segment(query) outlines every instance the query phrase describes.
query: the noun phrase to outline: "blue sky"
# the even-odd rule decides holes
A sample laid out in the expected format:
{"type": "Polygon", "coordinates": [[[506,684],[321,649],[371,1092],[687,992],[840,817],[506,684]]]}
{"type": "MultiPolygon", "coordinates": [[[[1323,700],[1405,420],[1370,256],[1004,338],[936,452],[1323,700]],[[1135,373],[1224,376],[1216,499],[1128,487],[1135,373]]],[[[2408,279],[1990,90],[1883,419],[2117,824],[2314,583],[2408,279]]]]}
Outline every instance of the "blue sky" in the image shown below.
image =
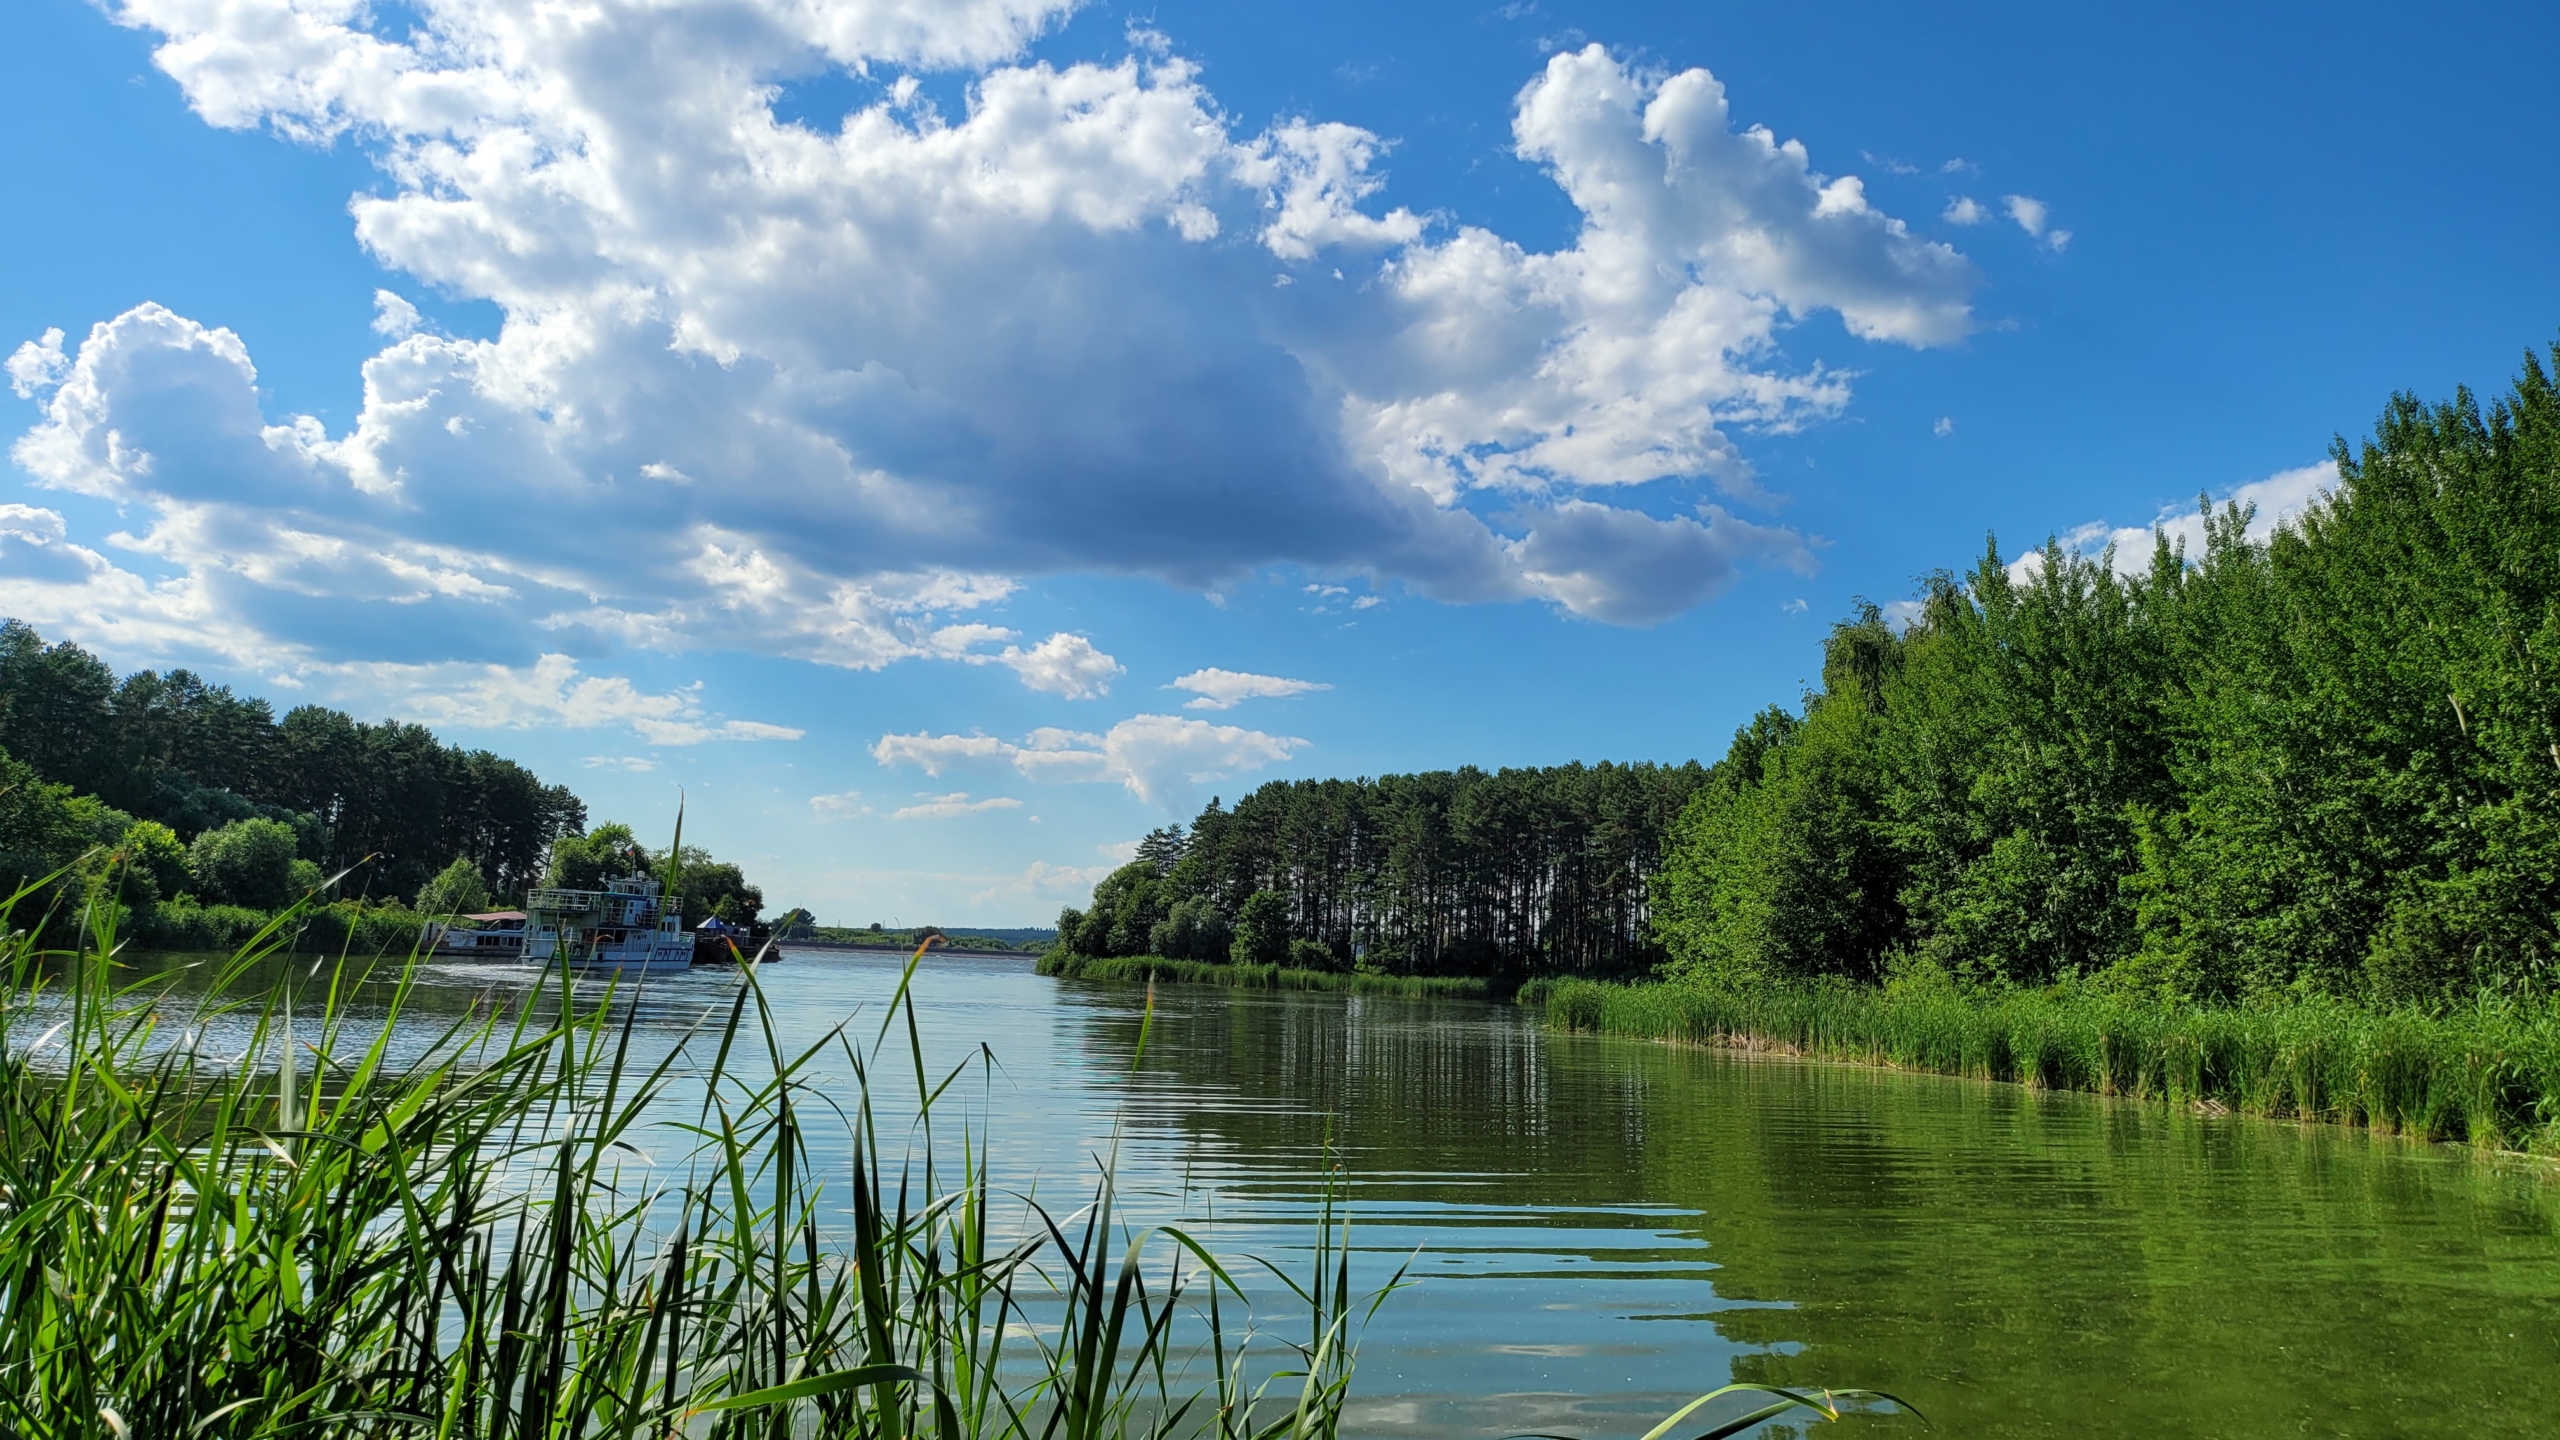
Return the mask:
{"type": "Polygon", "coordinates": [[[596,815],[663,830],[685,786],[690,831],[827,920],[1045,922],[1146,828],[1273,778],[1606,759],[1712,759],[1751,710],[1798,695],[1831,620],[1980,551],[2137,532],[2206,492],[2298,507],[2333,432],[2360,433],[2392,390],[2495,389],[2560,328],[2560,189],[2546,142],[2560,19],[2548,6],[2482,6],[2413,23],[2387,7],[2034,7],[1507,5],[549,4],[25,0],[0,12],[0,73],[13,100],[0,153],[0,352],[11,352],[0,607],[131,667],[189,665],[256,694],[422,720],[577,786],[596,815]]]}

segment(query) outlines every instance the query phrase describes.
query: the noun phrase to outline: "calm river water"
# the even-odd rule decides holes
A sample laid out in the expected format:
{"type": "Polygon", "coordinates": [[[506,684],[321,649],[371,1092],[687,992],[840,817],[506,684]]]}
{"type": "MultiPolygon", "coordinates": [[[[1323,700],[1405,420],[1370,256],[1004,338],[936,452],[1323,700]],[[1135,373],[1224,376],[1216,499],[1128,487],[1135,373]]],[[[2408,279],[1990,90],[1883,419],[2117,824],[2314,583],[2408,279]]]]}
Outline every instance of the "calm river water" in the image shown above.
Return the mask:
{"type": "MultiPolygon", "coordinates": [[[[992,1124],[999,1176],[1053,1198],[1082,1193],[1116,1132],[1123,1194],[1148,1218],[1210,1219],[1216,1246],[1303,1265],[1327,1150],[1338,1155],[1369,1280],[1409,1258],[1420,1283],[1390,1298],[1361,1348],[1354,1432],[1387,1437],[1638,1436],[1675,1405],[1730,1378],[1882,1388],[1909,1396],[1950,1436],[2548,1436],[2560,1434],[2560,1177],[2528,1165],[2365,1136],[1938,1078],[1548,1034],[1522,1012],[1481,1004],[1165,987],[1136,1073],[1141,989],[1036,978],[1021,960],[935,956],[917,982],[928,1051],[948,1065],[986,1045],[1002,1068],[972,1102],[992,1124]]],[[[808,1044],[851,1014],[868,1038],[899,971],[887,957],[806,955],[760,972],[793,1039],[808,1044]]],[[[652,983],[639,1005],[655,1044],[669,1043],[739,982],[704,970],[652,983]]],[[[523,983],[505,967],[450,967],[431,977],[443,1000],[523,983]]],[[[1908,1418],[1844,1424],[1841,1432],[1925,1434],[1908,1418]]]]}

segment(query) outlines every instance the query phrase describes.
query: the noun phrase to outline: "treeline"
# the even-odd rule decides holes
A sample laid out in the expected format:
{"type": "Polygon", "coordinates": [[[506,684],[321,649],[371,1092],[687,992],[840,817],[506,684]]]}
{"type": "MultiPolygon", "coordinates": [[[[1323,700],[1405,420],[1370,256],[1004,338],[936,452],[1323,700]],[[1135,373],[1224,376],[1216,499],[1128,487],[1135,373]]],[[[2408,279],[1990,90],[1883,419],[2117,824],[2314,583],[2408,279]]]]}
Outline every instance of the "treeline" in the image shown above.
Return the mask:
{"type": "Polygon", "coordinates": [[[1604,764],[1486,772],[1475,768],[1357,780],[1272,782],[1226,809],[1214,798],[1190,826],[1160,829],[1141,844],[1137,858],[1097,885],[1090,907],[1061,913],[1058,944],[1067,954],[1100,957],[1138,955],[1406,975],[1624,974],[1643,970],[1662,957],[1650,931],[1650,885],[1670,823],[1707,777],[1700,765],[1604,764]]]}
{"type": "Polygon", "coordinates": [[[2047,547],[2013,563],[1992,542],[1968,572],[1931,575],[1895,617],[1865,605],[1827,638],[1820,689],[1743,727],[1713,768],[1611,765],[1275,783],[1148,838],[1137,857],[1060,916],[1060,957],[1141,956],[1409,974],[1664,974],[1746,987],[1763,981],[1941,979],[1997,989],[2082,978],[2181,1002],[2321,993],[2396,1004],[2492,990],[2549,994],[2560,949],[2560,397],[2542,360],[2529,354],[2513,389],[2484,410],[2466,389],[2439,406],[2396,396],[2362,446],[2335,445],[2336,487],[2266,540],[2251,540],[2249,512],[2206,507],[2200,554],[2159,535],[2139,565],[2047,547]]]}
{"type": "Polygon", "coordinates": [[[446,745],[419,724],[360,722],[342,712],[306,704],[276,719],[267,700],[236,695],[185,670],[141,671],[120,678],[100,658],[69,642],[48,645],[33,628],[13,619],[0,624],[0,748],[45,779],[127,816],[164,825],[184,843],[238,821],[270,820],[295,831],[297,856],[331,873],[375,856],[364,882],[373,894],[411,897],[456,859],[467,861],[496,895],[518,895],[539,875],[554,839],[584,830],[585,806],[572,792],[488,751],[446,745]]]}
{"type": "Polygon", "coordinates": [[[2441,406],[2397,396],[2361,447],[2335,444],[2336,488],[2264,543],[2248,539],[2245,511],[2210,512],[2201,555],[2160,542],[2132,573],[2051,546],[2019,567],[1990,547],[1968,573],[1932,577],[1907,628],[1869,608],[1832,631],[1819,690],[1799,711],[1769,710],[1742,731],[1681,819],[1656,888],[1654,920],[1674,973],[1727,981],[1834,976],[1869,982],[1917,971],[1999,986],[2093,976],[2182,1000],[2316,992],[2391,1002],[2495,990],[2549,993],[2560,932],[2560,405],[2550,373],[2530,354],[2514,389],[2484,412],[2466,390],[2441,406]]]}
{"type": "Polygon", "coordinates": [[[864,927],[818,925],[807,910],[795,910],[774,923],[780,939],[822,944],[911,950],[929,938],[938,938],[941,948],[1006,953],[1045,949],[1056,937],[1046,928],[1020,928],[1005,930],[948,930],[932,925],[890,929],[875,921],[864,927]]]}

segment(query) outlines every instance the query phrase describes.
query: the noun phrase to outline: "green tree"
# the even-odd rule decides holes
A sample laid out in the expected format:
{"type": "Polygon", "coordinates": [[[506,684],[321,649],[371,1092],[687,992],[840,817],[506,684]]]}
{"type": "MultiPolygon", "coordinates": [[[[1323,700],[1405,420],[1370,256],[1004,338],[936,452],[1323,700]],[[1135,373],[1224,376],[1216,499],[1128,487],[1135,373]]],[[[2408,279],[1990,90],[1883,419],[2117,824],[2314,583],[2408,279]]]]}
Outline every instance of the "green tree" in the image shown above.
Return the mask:
{"type": "Polygon", "coordinates": [[[684,925],[693,926],[713,916],[731,924],[752,925],[764,907],[761,889],[747,881],[739,865],[713,860],[707,851],[688,846],[679,873],[678,886],[684,925]]]}
{"type": "Polygon", "coordinates": [[[1247,897],[1239,909],[1231,945],[1231,956],[1235,963],[1262,965],[1285,964],[1290,957],[1289,898],[1275,890],[1260,890],[1247,897]]]}
{"type": "Polygon", "coordinates": [[[295,833],[291,827],[275,820],[256,818],[237,821],[198,836],[189,849],[188,867],[196,893],[209,900],[268,910],[280,908],[295,899],[293,865],[297,858],[295,833]]]}
{"type": "Polygon", "coordinates": [[[192,878],[188,868],[188,849],[170,828],[154,820],[134,820],[115,843],[123,868],[123,900],[138,909],[185,892],[192,878]]]}
{"type": "Polygon", "coordinates": [[[431,916],[444,916],[482,912],[490,909],[491,897],[487,885],[477,866],[465,857],[457,857],[420,890],[415,902],[418,911],[431,916]]]}
{"type": "Polygon", "coordinates": [[[566,834],[552,840],[540,883],[544,886],[577,890],[601,890],[606,881],[645,872],[652,862],[647,850],[638,845],[629,826],[608,821],[583,834],[566,834]]]}

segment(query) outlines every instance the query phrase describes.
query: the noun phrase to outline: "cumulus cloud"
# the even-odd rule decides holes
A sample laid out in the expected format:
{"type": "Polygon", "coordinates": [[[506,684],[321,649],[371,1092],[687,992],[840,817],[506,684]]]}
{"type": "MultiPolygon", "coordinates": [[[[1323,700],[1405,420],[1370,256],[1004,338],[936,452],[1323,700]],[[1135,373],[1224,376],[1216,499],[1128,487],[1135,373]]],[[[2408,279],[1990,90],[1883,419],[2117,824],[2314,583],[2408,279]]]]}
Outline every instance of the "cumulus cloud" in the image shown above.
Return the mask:
{"type": "Polygon", "coordinates": [[[1015,670],[1028,688],[1072,699],[1098,698],[1108,693],[1110,680],[1126,672],[1123,666],[1099,650],[1084,636],[1060,632],[1027,651],[1010,645],[995,659],[1015,670]]]}
{"type": "Polygon", "coordinates": [[[1070,896],[1083,894],[1118,867],[1119,862],[1090,865],[1059,864],[1046,861],[1035,861],[1017,873],[994,878],[993,883],[970,897],[973,904],[983,905],[1003,899],[1039,894],[1070,896]]]}
{"type": "Polygon", "coordinates": [[[2066,229],[2049,228],[2049,208],[2044,202],[2025,195],[2011,194],[2002,198],[2008,216],[2028,235],[2056,252],[2066,248],[2072,238],[2072,232],[2066,229]]]}
{"type": "Polygon", "coordinates": [[[1989,211],[1971,196],[1959,196],[1950,200],[1942,213],[1942,219],[1947,223],[1959,226],[1970,227],[1981,223],[1989,217],[1989,211]]]}
{"type": "Polygon", "coordinates": [[[377,289],[374,296],[376,315],[370,327],[377,333],[395,340],[404,338],[418,330],[421,324],[421,314],[414,305],[403,297],[387,289],[377,289]]]}
{"type": "Polygon", "coordinates": [[[891,819],[900,821],[920,819],[945,818],[996,810],[1021,808],[1022,802],[1010,797],[994,797],[973,801],[966,792],[954,792],[949,794],[924,798],[918,803],[902,807],[892,812],[891,819]]]}
{"type": "Polygon", "coordinates": [[[495,728],[573,728],[626,727],[651,744],[680,747],[716,740],[797,740],[806,733],[799,728],[704,714],[699,684],[670,692],[647,693],[623,677],[585,675],[571,655],[545,654],[529,667],[369,662],[330,667],[321,672],[327,678],[368,695],[388,697],[397,712],[419,720],[495,728]]]}
{"type": "Polygon", "coordinates": [[[1207,667],[1179,677],[1166,687],[1194,692],[1195,698],[1185,702],[1185,709],[1226,710],[1247,699],[1279,698],[1332,689],[1330,684],[1207,667]]]}
{"type": "Polygon", "coordinates": [[[1639,626],[1659,623],[1721,593],[1735,582],[1744,563],[1774,564],[1804,575],[1814,571],[1813,558],[1803,539],[1790,530],[1745,523],[1712,505],[1700,507],[1703,520],[1680,516],[1660,521],[1637,512],[1576,500],[1559,503],[1513,550],[1529,582],[1571,614],[1617,624],[1639,626]]]}
{"type": "Polygon", "coordinates": [[[822,821],[847,818],[871,812],[871,807],[863,803],[860,791],[847,791],[838,793],[812,796],[809,802],[815,819],[822,821]]]}
{"type": "Polygon", "coordinates": [[[543,651],[734,649],[866,669],[919,658],[1006,664],[1044,693],[1098,697],[1121,669],[1082,636],[1025,645],[983,615],[1031,572],[1141,573],[1204,589],[1275,562],[1392,579],[1447,602],[1547,599],[1580,616],[1639,624],[1717,593],[1737,565],[1802,561],[1793,532],[1722,519],[1655,521],[1603,497],[1660,479],[1704,480],[1740,503],[1758,492],[1731,435],[1813,424],[1848,404],[1849,376],[1781,353],[1782,328],[1821,313],[1874,343],[1940,346],[1971,328],[1974,267],[1876,207],[1857,177],[1824,174],[1803,145],[1737,118],[1712,73],[1641,69],[1595,45],[1554,54],[1516,96],[1511,140],[1582,215],[1572,243],[1546,252],[1390,204],[1380,136],[1312,117],[1241,135],[1189,60],[1149,35],[1115,59],[1030,60],[1025,51],[1069,6],[1016,0],[921,7],[881,0],[421,0],[395,28],[340,0],[109,0],[208,123],[317,141],[361,136],[384,182],[350,202],[358,239],[388,268],[497,309],[494,339],[435,335],[388,289],[354,424],[265,413],[245,339],[150,304],[100,322],[72,355],[53,331],[10,357],[10,383],[45,409],[11,454],[41,485],[112,499],[137,521],[117,544],[154,564],[120,567],[61,536],[52,570],[6,583],[81,639],[140,635],[327,666],[362,659],[519,665],[543,651]],[[783,119],[783,100],[811,78],[854,85],[858,103],[836,118],[783,119]],[[1651,578],[1629,587],[1600,576],[1593,536],[1637,541],[1651,578]],[[913,83],[918,66],[964,72],[965,113],[943,114],[913,83]]]}
{"type": "Polygon", "coordinates": [[[47,329],[38,339],[21,342],[5,365],[13,391],[21,399],[32,399],[39,391],[59,384],[68,368],[69,361],[63,349],[64,333],[58,326],[47,329]]]}
{"type": "Polygon", "coordinates": [[[1286,761],[1308,741],[1169,715],[1142,714],[1125,719],[1101,734],[1046,727],[1034,730],[1018,744],[983,735],[883,735],[871,752],[883,767],[911,765],[936,778],[954,769],[1003,765],[1038,783],[1119,783],[1137,798],[1152,803],[1169,802],[1186,787],[1286,761]]]}
{"type": "MultiPolygon", "coordinates": [[[[2093,557],[2113,546],[2115,570],[2127,576],[2149,570],[2153,554],[2155,529],[2192,559],[2201,557],[2205,543],[2205,523],[2198,507],[2193,503],[2164,506],[2148,526],[2115,526],[2101,520],[2085,523],[2058,537],[2066,550],[2093,557]]],[[[2323,461],[2285,470],[2235,487],[2212,502],[2218,511],[2224,504],[2236,504],[2252,512],[2246,535],[2263,542],[2279,528],[2289,525],[2338,484],[2335,463],[2323,461]]],[[[2028,551],[2009,562],[2010,574],[2023,580],[2042,571],[2041,551],[2028,551]]]]}

